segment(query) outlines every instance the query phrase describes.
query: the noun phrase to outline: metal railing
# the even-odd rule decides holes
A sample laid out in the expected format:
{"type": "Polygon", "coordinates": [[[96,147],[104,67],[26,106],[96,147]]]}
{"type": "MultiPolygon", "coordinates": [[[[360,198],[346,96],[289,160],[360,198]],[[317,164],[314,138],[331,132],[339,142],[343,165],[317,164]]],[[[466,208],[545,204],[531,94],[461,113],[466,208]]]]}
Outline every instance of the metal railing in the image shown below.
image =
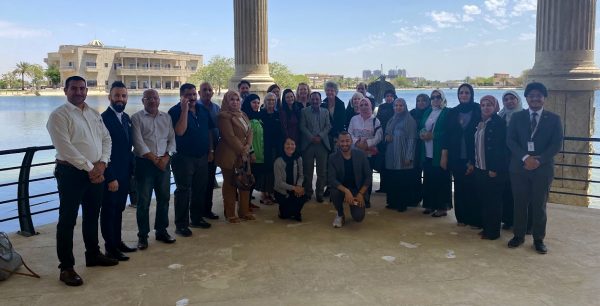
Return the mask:
{"type": "MultiPolygon", "coordinates": [[[[49,150],[53,150],[55,146],[40,146],[38,147],[31,147],[9,150],[0,151],[0,157],[13,154],[24,154],[22,161],[20,166],[13,166],[4,168],[0,168],[0,172],[19,170],[18,181],[0,184],[0,188],[4,188],[17,185],[17,191],[16,198],[8,199],[0,199],[0,205],[4,205],[17,202],[17,216],[10,216],[0,219],[0,223],[17,219],[19,220],[20,229],[19,234],[26,236],[31,236],[37,234],[33,223],[32,216],[58,210],[59,206],[38,211],[31,213],[30,199],[38,198],[51,195],[58,194],[58,190],[31,195],[29,191],[30,183],[54,179],[54,175],[30,179],[31,168],[55,164],[55,161],[45,162],[33,164],[33,158],[36,152],[49,150]]],[[[581,142],[600,143],[600,138],[564,137],[564,141],[574,141],[581,142]]],[[[600,183],[600,180],[557,177],[554,180],[570,181],[596,184],[600,183]]],[[[595,170],[600,169],[600,166],[556,163],[556,166],[579,168],[585,168],[595,170]]],[[[594,198],[600,198],[600,195],[586,194],[582,194],[550,190],[551,193],[594,198]]],[[[600,153],[575,152],[571,151],[561,151],[560,154],[584,155],[589,156],[600,156],[600,153]]]]}

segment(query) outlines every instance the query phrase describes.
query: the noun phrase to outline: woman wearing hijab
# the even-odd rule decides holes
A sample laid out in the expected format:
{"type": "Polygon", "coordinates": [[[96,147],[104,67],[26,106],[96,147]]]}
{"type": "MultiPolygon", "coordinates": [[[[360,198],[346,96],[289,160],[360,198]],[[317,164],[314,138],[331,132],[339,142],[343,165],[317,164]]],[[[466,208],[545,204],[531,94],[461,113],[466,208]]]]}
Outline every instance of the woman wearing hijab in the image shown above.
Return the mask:
{"type": "Polygon", "coordinates": [[[290,138],[286,138],[283,147],[283,154],[275,160],[274,166],[275,184],[275,197],[279,205],[279,218],[284,219],[292,219],[301,222],[302,218],[301,211],[304,204],[304,193],[303,183],[304,179],[302,163],[302,159],[296,150],[296,145],[294,140],[290,138]]]}
{"type": "Polygon", "coordinates": [[[291,138],[295,141],[297,146],[300,146],[300,131],[299,127],[300,119],[300,112],[302,108],[302,104],[296,102],[295,96],[292,90],[288,88],[283,91],[283,101],[282,106],[280,112],[280,120],[282,128],[284,138],[291,138]]]}
{"type": "MultiPolygon", "coordinates": [[[[502,94],[503,109],[497,114],[506,121],[506,127],[509,125],[512,115],[522,110],[522,102],[518,93],[514,91],[510,90],[502,94]]],[[[503,216],[502,214],[503,229],[508,230],[513,227],[514,202],[510,180],[510,176],[508,176],[506,180],[505,187],[503,194],[503,216]]],[[[528,229],[531,228],[532,220],[532,214],[528,214],[528,229]]]]}
{"type": "MultiPolygon", "coordinates": [[[[423,144],[421,139],[417,136],[417,142],[415,148],[415,158],[413,172],[413,176],[409,183],[412,187],[414,198],[410,201],[409,206],[418,206],[422,200],[423,194],[422,178],[423,174],[422,161],[421,157],[423,144]]],[[[416,98],[416,107],[410,111],[410,114],[417,124],[420,124],[425,112],[431,109],[431,100],[427,94],[421,93],[416,98]]]]}
{"type": "Polygon", "coordinates": [[[423,180],[423,200],[424,214],[429,214],[433,213],[431,217],[442,217],[447,215],[447,210],[452,208],[451,176],[449,171],[441,166],[442,145],[446,134],[446,127],[445,122],[448,111],[446,108],[447,103],[444,92],[440,90],[434,90],[431,94],[431,108],[425,111],[419,126],[419,136],[422,141],[421,150],[421,158],[424,175],[423,180]]]}
{"type": "Polygon", "coordinates": [[[385,140],[387,144],[385,154],[385,166],[387,183],[394,187],[386,190],[388,206],[385,208],[396,209],[400,212],[406,211],[406,207],[414,200],[414,191],[410,182],[414,176],[413,172],[415,157],[415,149],[417,134],[417,126],[415,120],[410,116],[405,99],[399,98],[393,102],[394,108],[394,115],[387,124],[385,132],[385,140]]]}
{"type": "MultiPolygon", "coordinates": [[[[241,109],[247,116],[250,121],[250,126],[253,135],[252,148],[252,153],[250,157],[252,164],[252,173],[254,174],[256,183],[254,189],[261,192],[261,203],[263,203],[267,200],[264,187],[264,171],[265,173],[264,164],[264,129],[260,111],[260,97],[255,94],[249,94],[243,101],[241,109]]],[[[250,202],[250,210],[257,209],[260,207],[250,202]]],[[[252,196],[252,191],[250,193],[252,196]]]]}
{"type": "Polygon", "coordinates": [[[478,209],[475,207],[476,203],[473,196],[475,189],[475,181],[473,173],[475,160],[474,159],[474,137],[477,126],[481,117],[481,113],[479,104],[474,102],[474,91],[472,86],[465,83],[458,87],[458,95],[459,105],[449,111],[446,120],[446,135],[444,139],[442,154],[442,158],[440,164],[442,168],[450,170],[454,179],[454,202],[456,219],[459,226],[469,225],[473,228],[481,228],[481,215],[478,209]]]}
{"type": "Polygon", "coordinates": [[[502,195],[508,173],[508,161],[509,159],[508,148],[506,144],[506,133],[507,129],[505,121],[496,113],[498,102],[496,98],[490,95],[487,95],[480,99],[481,118],[475,134],[475,168],[474,173],[476,181],[476,197],[477,203],[476,207],[479,207],[481,212],[483,229],[480,234],[481,239],[494,240],[500,237],[500,231],[502,215],[502,195]]]}
{"type": "Polygon", "coordinates": [[[250,191],[238,190],[233,183],[234,169],[239,166],[244,162],[248,161],[252,143],[253,137],[249,119],[241,110],[240,95],[235,91],[228,91],[224,96],[222,101],[221,110],[218,115],[218,125],[221,137],[215,153],[215,160],[218,166],[222,169],[222,173],[224,181],[222,185],[222,193],[224,205],[224,213],[227,221],[234,224],[239,223],[243,220],[256,220],[249,210],[250,196],[250,191]],[[239,219],[236,215],[236,194],[239,199],[238,204],[238,211],[239,219]]]}
{"type": "MultiPolygon", "coordinates": [[[[377,145],[383,140],[383,132],[379,120],[373,115],[371,101],[367,98],[362,98],[359,103],[359,107],[360,113],[352,118],[348,127],[348,131],[352,137],[354,147],[365,152],[369,160],[371,170],[377,154],[383,154],[383,152],[378,152],[377,145]]],[[[369,188],[366,199],[366,207],[370,208],[370,197],[372,186],[369,186],[369,188]]]]}
{"type": "Polygon", "coordinates": [[[259,184],[264,185],[265,197],[264,203],[268,205],[276,203],[274,196],[274,185],[273,162],[281,153],[282,143],[281,124],[279,114],[275,109],[276,101],[276,96],[272,93],[266,93],[264,100],[264,107],[259,114],[262,121],[264,129],[264,174],[263,179],[264,181],[259,184]]]}

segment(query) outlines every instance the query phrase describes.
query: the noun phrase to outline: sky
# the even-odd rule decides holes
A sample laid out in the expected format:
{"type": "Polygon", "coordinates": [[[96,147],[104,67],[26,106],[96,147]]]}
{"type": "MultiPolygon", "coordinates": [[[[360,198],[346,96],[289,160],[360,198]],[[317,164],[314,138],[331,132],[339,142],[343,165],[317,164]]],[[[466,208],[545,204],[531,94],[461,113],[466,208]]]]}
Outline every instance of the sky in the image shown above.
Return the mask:
{"type": "MultiPolygon", "coordinates": [[[[467,76],[490,76],[497,72],[517,76],[533,66],[535,53],[536,0],[372,0],[299,1],[269,0],[268,4],[269,60],[284,63],[296,74],[313,73],[341,74],[347,77],[361,76],[364,69],[406,69],[408,76],[418,76],[433,80],[448,80],[463,79],[467,76]]],[[[55,52],[61,44],[84,44],[99,38],[105,45],[158,50],[173,50],[202,54],[206,64],[215,55],[234,57],[233,0],[160,1],[64,1],[60,0],[48,1],[31,0],[0,3],[0,74],[13,70],[17,62],[23,61],[42,64],[48,52],[55,52]]]]}

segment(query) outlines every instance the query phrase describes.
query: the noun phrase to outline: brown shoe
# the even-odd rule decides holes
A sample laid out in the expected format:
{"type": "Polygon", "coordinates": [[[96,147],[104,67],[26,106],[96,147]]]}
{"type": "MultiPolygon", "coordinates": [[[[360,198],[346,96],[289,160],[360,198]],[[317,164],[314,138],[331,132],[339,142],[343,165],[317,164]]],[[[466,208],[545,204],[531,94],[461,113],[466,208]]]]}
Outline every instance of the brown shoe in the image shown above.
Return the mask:
{"type": "Polygon", "coordinates": [[[82,278],[77,274],[73,268],[61,270],[59,279],[67,285],[70,286],[80,286],[84,283],[83,282],[82,278]]]}

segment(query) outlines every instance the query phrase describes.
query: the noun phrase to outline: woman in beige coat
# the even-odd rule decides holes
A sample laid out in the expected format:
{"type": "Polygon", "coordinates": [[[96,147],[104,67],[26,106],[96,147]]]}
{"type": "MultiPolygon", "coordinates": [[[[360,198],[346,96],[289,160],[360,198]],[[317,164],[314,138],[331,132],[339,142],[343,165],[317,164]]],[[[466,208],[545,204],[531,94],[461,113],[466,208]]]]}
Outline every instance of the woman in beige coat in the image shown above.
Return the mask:
{"type": "Polygon", "coordinates": [[[239,190],[233,185],[234,168],[240,165],[241,161],[247,161],[250,153],[252,140],[252,132],[248,118],[241,110],[240,95],[235,91],[228,91],[224,96],[218,118],[218,125],[220,132],[221,139],[216,149],[215,160],[218,166],[221,168],[224,180],[222,190],[224,205],[224,213],[228,222],[233,223],[238,223],[244,220],[256,220],[249,210],[250,196],[249,191],[239,190]],[[235,214],[236,200],[236,194],[239,200],[238,211],[239,219],[235,214]]]}

